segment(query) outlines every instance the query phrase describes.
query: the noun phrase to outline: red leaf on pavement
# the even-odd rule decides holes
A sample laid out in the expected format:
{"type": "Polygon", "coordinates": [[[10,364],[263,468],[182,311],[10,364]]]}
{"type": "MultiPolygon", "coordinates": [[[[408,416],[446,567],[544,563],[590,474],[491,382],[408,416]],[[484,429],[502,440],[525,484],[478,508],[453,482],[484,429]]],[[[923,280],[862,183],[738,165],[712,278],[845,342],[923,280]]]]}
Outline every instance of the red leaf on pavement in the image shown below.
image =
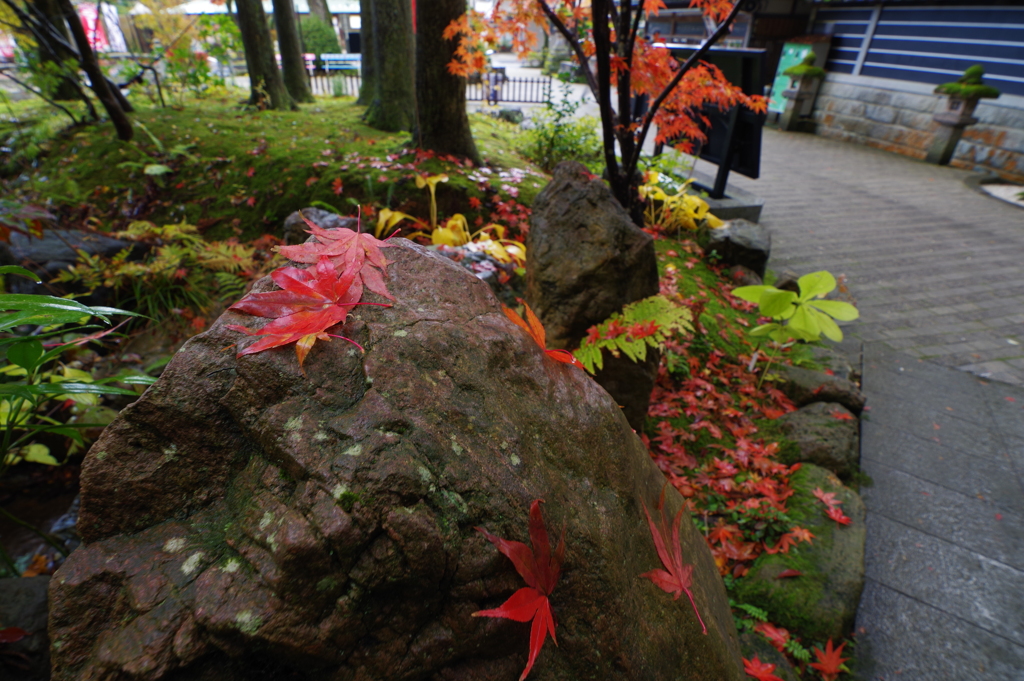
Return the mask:
{"type": "Polygon", "coordinates": [[[473,617],[490,617],[511,619],[520,622],[532,621],[528,662],[519,680],[523,681],[531,670],[548,634],[556,644],[555,625],[548,598],[558,581],[565,550],[564,531],[555,552],[551,553],[550,542],[540,508],[541,500],[534,500],[530,507],[529,528],[532,550],[521,542],[503,539],[491,534],[481,527],[476,527],[500,552],[511,560],[516,570],[528,585],[518,590],[499,608],[474,612],[473,617]]]}
{"type": "Polygon", "coordinates": [[[14,643],[23,639],[30,635],[29,633],[23,629],[16,627],[7,627],[9,628],[0,629],[0,643],[14,643]]]}
{"type": "Polygon", "coordinates": [[[747,675],[759,681],[784,681],[773,673],[777,665],[760,661],[758,656],[755,655],[751,661],[743,657],[744,670],[747,675]]]}
{"type": "MultiPolygon", "coordinates": [[[[651,580],[655,585],[673,596],[675,601],[685,592],[702,627],[703,633],[707,635],[707,629],[699,613],[691,591],[693,564],[684,564],[681,551],[680,528],[684,509],[681,507],[673,522],[670,537],[665,537],[655,524],[645,504],[642,503],[659,558],[665,569],[652,570],[640,576],[651,580]]],[[[661,512],[663,529],[668,527],[668,519],[664,509],[664,488],[658,506],[661,512]]]]}
{"type": "Polygon", "coordinates": [[[826,514],[829,518],[835,520],[840,525],[848,525],[852,522],[850,518],[845,515],[839,507],[831,507],[827,510],[826,514]]]}
{"type": "Polygon", "coordinates": [[[569,351],[557,349],[546,349],[546,335],[543,326],[531,309],[522,299],[516,299],[525,307],[526,321],[513,309],[503,306],[503,310],[507,318],[528,333],[533,339],[545,352],[547,356],[559,362],[569,364],[584,370],[582,363],[569,351]]]}
{"type": "Polygon", "coordinates": [[[1014,397],[1010,396],[1008,396],[1004,398],[1004,399],[1009,402],[1014,402],[1016,401],[1014,397]]]}
{"type": "Polygon", "coordinates": [[[840,672],[844,670],[842,663],[850,658],[840,658],[842,651],[845,646],[845,641],[837,648],[833,650],[832,642],[830,638],[827,643],[824,651],[816,647],[812,649],[818,661],[810,663],[810,667],[817,669],[821,674],[824,681],[836,681],[840,672]]]}

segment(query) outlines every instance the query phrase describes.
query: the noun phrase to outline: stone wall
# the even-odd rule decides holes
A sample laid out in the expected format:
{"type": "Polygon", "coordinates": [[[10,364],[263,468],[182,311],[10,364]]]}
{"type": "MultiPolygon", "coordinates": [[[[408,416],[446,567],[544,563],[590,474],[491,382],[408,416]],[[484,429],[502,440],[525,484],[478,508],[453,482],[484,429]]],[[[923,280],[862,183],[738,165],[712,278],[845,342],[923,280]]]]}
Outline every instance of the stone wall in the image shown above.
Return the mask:
{"type": "MultiPolygon", "coordinates": [[[[931,117],[943,104],[943,97],[932,93],[933,86],[905,81],[830,73],[821,87],[813,113],[817,134],[867,145],[923,159],[938,125],[931,117]]],[[[967,128],[957,148],[951,165],[980,172],[994,173],[1008,180],[1024,181],[1024,98],[1004,95],[997,100],[983,100],[974,115],[981,120],[977,124],[967,128]]]]}

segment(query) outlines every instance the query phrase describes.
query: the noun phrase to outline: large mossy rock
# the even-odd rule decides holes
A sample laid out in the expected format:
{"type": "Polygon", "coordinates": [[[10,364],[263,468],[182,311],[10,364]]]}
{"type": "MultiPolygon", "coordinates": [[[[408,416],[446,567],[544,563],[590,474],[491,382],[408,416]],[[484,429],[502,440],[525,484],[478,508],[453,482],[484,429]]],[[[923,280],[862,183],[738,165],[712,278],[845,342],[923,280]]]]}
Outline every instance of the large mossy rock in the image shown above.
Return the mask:
{"type": "MultiPolygon", "coordinates": [[[[568,161],[556,165],[552,180],[538,195],[534,203],[530,230],[527,235],[526,298],[544,325],[551,348],[576,349],[591,327],[602,322],[628,304],[657,294],[659,290],[656,256],[652,237],[635,225],[604,182],[596,178],[580,163],[568,161]]],[[[642,428],[656,377],[659,355],[649,351],[644,363],[605,354],[603,368],[595,378],[622,407],[629,423],[639,432],[642,428]]]]}
{"type": "MultiPolygon", "coordinates": [[[[666,482],[608,394],[578,368],[554,362],[521,330],[506,319],[488,287],[449,260],[397,239],[388,273],[394,308],[360,308],[342,330],[366,348],[365,356],[343,341],[316,344],[301,371],[290,346],[237,359],[230,345],[249,341],[224,325],[259,323],[230,311],[184,347],[153,386],[109,426],[83,463],[81,531],[85,540],[52,579],[50,624],[55,680],[247,681],[251,679],[410,680],[514,679],[526,665],[529,624],[470,616],[474,611],[496,607],[524,584],[510,563],[474,527],[483,527],[503,538],[527,541],[527,510],[539,498],[552,532],[566,528],[564,572],[551,597],[559,645],[546,644],[530,677],[539,680],[626,679],[743,679],[738,643],[723,584],[703,539],[690,522],[683,522],[683,557],[695,565],[693,593],[709,632],[704,636],[686,597],[676,600],[639,575],[660,566],[641,504],[653,509],[666,482]]],[[[666,510],[673,515],[683,500],[670,488],[666,510]]]]}
{"type": "Polygon", "coordinates": [[[773,622],[800,633],[806,640],[824,641],[830,638],[835,641],[851,633],[864,582],[864,553],[866,532],[864,503],[856,493],[842,485],[833,473],[817,466],[805,464],[790,479],[796,493],[787,502],[788,514],[798,525],[811,531],[816,539],[792,546],[787,553],[763,554],[755,561],[746,577],[737,583],[736,600],[765,609],[773,622]],[[826,493],[833,492],[852,523],[842,527],[825,515],[825,507],[812,493],[819,486],[826,493]],[[778,574],[791,569],[801,572],[801,576],[778,579],[778,574]]]}
{"type": "Polygon", "coordinates": [[[791,464],[797,461],[815,464],[831,471],[843,479],[849,479],[859,468],[860,453],[859,442],[859,422],[850,411],[838,403],[816,402],[781,417],[776,422],[782,433],[797,446],[795,459],[786,462],[791,464]]]}
{"type": "Polygon", "coordinates": [[[818,402],[833,402],[841,404],[857,416],[863,411],[866,400],[858,385],[848,378],[802,367],[782,365],[777,370],[780,377],[777,387],[799,407],[818,402]]]}

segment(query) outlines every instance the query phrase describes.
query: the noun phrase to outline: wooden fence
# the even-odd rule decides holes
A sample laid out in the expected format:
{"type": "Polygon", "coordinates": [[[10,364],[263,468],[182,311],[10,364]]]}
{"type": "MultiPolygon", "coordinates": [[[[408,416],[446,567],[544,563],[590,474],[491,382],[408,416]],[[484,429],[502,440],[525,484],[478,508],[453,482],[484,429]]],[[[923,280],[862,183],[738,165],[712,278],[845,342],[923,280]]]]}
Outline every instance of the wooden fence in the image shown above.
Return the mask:
{"type": "MultiPolygon", "coordinates": [[[[498,103],[529,103],[542,104],[548,102],[552,91],[552,78],[506,78],[498,88],[498,103]]],[[[316,74],[310,77],[310,83],[313,94],[320,96],[358,96],[361,85],[361,76],[356,72],[342,74],[316,74]]],[[[482,102],[487,101],[489,86],[485,80],[481,82],[467,84],[466,97],[468,101],[482,102]]]]}

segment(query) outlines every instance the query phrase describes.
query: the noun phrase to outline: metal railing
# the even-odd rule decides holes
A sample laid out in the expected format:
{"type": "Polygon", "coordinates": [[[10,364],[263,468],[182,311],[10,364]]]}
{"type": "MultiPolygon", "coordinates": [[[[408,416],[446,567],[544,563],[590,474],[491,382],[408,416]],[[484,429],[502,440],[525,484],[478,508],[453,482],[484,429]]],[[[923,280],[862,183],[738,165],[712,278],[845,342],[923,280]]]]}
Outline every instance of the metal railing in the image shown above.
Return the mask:
{"type": "MultiPolygon", "coordinates": [[[[507,78],[497,87],[497,103],[527,103],[542,104],[549,101],[552,91],[552,78],[507,78]]],[[[315,73],[310,76],[310,86],[314,95],[323,96],[358,96],[361,86],[361,77],[357,70],[352,72],[323,74],[315,73]]],[[[466,96],[467,101],[482,102],[487,101],[491,86],[485,82],[467,84],[466,96]]]]}

